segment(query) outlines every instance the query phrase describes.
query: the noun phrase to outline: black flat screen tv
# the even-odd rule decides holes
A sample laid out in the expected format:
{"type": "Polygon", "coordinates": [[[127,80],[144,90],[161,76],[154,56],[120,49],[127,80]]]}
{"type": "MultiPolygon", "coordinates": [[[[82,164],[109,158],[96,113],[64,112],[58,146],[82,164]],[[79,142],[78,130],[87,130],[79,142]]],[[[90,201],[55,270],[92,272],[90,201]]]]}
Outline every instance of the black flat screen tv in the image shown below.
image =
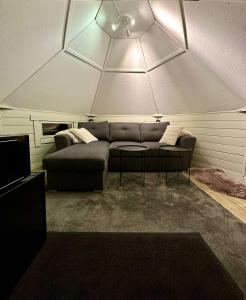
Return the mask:
{"type": "Polygon", "coordinates": [[[30,165],[29,135],[14,135],[12,136],[0,136],[0,162],[1,160],[0,167],[0,192],[2,192],[9,188],[13,185],[17,183],[21,180],[27,177],[31,174],[30,165]]]}

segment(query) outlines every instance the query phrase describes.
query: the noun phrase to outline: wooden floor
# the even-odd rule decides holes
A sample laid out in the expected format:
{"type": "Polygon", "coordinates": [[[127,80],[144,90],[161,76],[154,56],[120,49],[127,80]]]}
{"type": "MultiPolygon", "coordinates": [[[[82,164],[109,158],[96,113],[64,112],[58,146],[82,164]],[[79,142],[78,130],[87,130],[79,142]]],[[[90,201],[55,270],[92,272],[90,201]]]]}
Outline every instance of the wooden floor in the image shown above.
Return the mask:
{"type": "Polygon", "coordinates": [[[239,219],[246,224],[246,200],[229,196],[226,195],[212,190],[206,185],[198,181],[192,176],[191,177],[191,181],[210,196],[212,198],[228,210],[235,216],[239,219]]]}

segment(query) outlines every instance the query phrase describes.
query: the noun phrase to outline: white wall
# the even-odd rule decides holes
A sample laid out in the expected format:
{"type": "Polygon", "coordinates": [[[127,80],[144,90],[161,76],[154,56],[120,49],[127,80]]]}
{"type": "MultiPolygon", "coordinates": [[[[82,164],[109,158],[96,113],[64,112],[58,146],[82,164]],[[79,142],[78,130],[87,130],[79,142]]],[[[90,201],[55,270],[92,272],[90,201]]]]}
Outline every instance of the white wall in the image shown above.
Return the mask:
{"type": "Polygon", "coordinates": [[[246,140],[246,115],[232,112],[227,112],[223,113],[192,114],[182,115],[171,115],[167,117],[173,125],[183,126],[197,137],[196,147],[193,158],[193,166],[198,167],[216,167],[224,170],[229,175],[240,181],[245,180],[246,140]]]}
{"type": "Polygon", "coordinates": [[[32,170],[37,170],[41,169],[43,156],[44,156],[55,151],[54,138],[49,136],[50,137],[42,137],[41,127],[42,121],[49,122],[72,122],[74,127],[77,127],[77,122],[87,120],[84,116],[80,115],[49,112],[44,112],[29,110],[14,109],[14,110],[5,109],[0,111],[2,118],[0,118],[0,125],[2,119],[2,134],[28,134],[30,142],[30,152],[31,166],[32,170]]]}
{"type": "MultiPolygon", "coordinates": [[[[155,122],[155,120],[152,116],[148,115],[97,115],[97,118],[96,116],[95,121],[101,121],[118,122],[155,122]]],[[[164,120],[165,120],[165,118],[161,119],[164,120]]]]}

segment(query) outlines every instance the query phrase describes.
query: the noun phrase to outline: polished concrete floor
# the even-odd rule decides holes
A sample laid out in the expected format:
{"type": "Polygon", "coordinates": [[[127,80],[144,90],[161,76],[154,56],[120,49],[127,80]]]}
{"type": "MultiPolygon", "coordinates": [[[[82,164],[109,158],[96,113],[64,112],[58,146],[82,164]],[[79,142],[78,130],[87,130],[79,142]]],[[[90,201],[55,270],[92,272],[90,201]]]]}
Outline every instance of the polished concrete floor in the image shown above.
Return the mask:
{"type": "Polygon", "coordinates": [[[173,181],[167,187],[164,182],[164,178],[160,179],[154,173],[147,173],[145,188],[132,182],[120,187],[119,182],[119,173],[110,173],[104,190],[92,192],[65,192],[47,191],[47,222],[49,231],[61,231],[79,232],[92,231],[107,232],[111,231],[132,232],[200,232],[207,243],[244,292],[246,295],[246,225],[193,184],[189,186],[187,184],[173,181]]]}

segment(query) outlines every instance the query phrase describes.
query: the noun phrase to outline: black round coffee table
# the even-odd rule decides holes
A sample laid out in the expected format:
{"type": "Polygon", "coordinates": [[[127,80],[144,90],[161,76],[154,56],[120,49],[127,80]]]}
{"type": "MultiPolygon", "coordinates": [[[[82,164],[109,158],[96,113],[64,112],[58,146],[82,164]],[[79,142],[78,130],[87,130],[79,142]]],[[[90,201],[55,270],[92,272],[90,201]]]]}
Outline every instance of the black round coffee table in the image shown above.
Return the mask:
{"type": "MultiPolygon", "coordinates": [[[[140,159],[140,169],[142,181],[142,186],[144,186],[145,182],[145,170],[144,166],[145,162],[145,155],[147,148],[146,146],[142,145],[123,145],[116,148],[120,150],[120,185],[123,185],[123,176],[122,175],[123,171],[122,169],[123,163],[123,159],[126,158],[135,158],[140,159]],[[135,153],[134,154],[134,155],[131,154],[135,153]]],[[[136,181],[137,177],[134,179],[130,179],[126,177],[124,177],[126,180],[124,183],[126,183],[130,181],[136,181]]]]}
{"type": "Polygon", "coordinates": [[[168,178],[168,169],[167,166],[165,170],[166,178],[166,184],[172,180],[173,180],[179,177],[179,176],[182,171],[182,158],[183,160],[182,154],[184,153],[188,153],[188,169],[187,167],[188,175],[188,186],[190,183],[190,168],[191,158],[192,148],[177,146],[165,145],[161,145],[163,146],[159,146],[159,158],[158,177],[160,168],[161,158],[165,158],[163,159],[166,160],[171,157],[172,158],[176,158],[177,160],[177,167],[175,171],[178,174],[176,176],[168,178]]]}

